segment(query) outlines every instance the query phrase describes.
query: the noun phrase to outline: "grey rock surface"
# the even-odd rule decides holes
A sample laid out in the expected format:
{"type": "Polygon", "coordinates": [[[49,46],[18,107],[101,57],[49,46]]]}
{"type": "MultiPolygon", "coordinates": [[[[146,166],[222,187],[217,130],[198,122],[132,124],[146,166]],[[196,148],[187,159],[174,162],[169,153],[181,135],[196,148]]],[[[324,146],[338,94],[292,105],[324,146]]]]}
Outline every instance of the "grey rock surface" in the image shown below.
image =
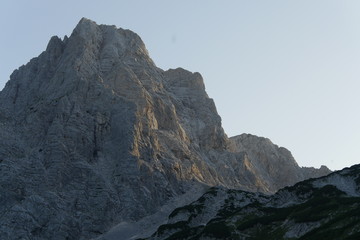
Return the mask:
{"type": "Polygon", "coordinates": [[[192,73],[181,68],[164,71],[155,66],[139,36],[132,32],[114,26],[98,25],[93,21],[83,18],[76,27],[70,37],[52,37],[45,51],[25,65],[14,71],[4,89],[0,93],[0,236],[4,239],[87,239],[101,235],[122,221],[136,221],[158,211],[160,207],[174,198],[187,192],[195,186],[218,186],[270,193],[282,186],[292,184],[300,179],[326,173],[314,169],[308,170],[299,168],[289,152],[284,149],[276,149],[269,143],[262,153],[265,157],[256,156],[256,148],[251,141],[235,138],[230,140],[224,132],[214,102],[206,93],[202,77],[199,73],[192,73]],[[267,150],[279,155],[266,158],[267,150]],[[291,171],[282,171],[284,161],[291,171]]]}
{"type": "Polygon", "coordinates": [[[143,239],[153,240],[172,239],[181,239],[185,240],[196,239],[268,239],[272,240],[285,239],[358,239],[359,235],[360,219],[359,215],[360,207],[360,165],[355,165],[319,178],[308,179],[292,186],[283,188],[274,194],[270,195],[216,187],[211,188],[197,200],[189,204],[176,209],[170,214],[166,223],[158,227],[157,231],[143,239]]]}
{"type": "Polygon", "coordinates": [[[290,151],[285,148],[275,145],[269,139],[248,134],[242,134],[229,139],[234,143],[234,148],[237,151],[241,151],[246,153],[246,157],[252,167],[251,168],[255,175],[260,176],[267,185],[269,192],[274,192],[281,188],[295,184],[306,179],[320,177],[332,172],[325,166],[321,166],[320,170],[312,167],[299,167],[299,166],[293,157],[290,151]]]}

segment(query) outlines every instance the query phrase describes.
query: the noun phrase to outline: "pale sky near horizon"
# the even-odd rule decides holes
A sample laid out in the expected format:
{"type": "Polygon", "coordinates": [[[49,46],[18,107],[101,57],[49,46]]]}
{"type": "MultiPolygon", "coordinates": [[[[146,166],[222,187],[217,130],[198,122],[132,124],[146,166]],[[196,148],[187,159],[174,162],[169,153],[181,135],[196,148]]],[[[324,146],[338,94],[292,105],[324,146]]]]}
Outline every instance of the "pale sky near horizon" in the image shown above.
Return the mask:
{"type": "Polygon", "coordinates": [[[299,1],[277,0],[234,0],[230,1],[194,0],[173,1],[157,0],[102,1],[68,0],[58,1],[32,0],[2,0],[0,4],[0,90],[4,86],[13,70],[21,66],[44,51],[51,36],[56,35],[63,37],[70,34],[80,19],[84,17],[94,20],[99,24],[108,24],[131,30],[140,35],[156,65],[164,69],[180,67],[202,74],[208,95],[214,99],[226,133],[230,136],[246,133],[267,137],[274,143],[290,150],[300,166],[316,166],[325,165],[334,170],[360,163],[360,113],[357,107],[360,102],[360,0],[303,0],[299,1]]]}

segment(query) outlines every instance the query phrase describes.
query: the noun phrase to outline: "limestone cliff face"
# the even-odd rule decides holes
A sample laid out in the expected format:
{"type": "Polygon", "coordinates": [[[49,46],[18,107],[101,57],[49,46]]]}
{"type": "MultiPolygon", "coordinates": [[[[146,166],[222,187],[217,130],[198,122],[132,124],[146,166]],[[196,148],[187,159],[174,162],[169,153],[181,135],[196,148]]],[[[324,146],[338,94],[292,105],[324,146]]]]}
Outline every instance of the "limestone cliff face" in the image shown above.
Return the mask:
{"type": "Polygon", "coordinates": [[[299,166],[293,157],[290,151],[282,147],[279,147],[271,142],[269,139],[248,134],[244,134],[230,138],[233,143],[234,143],[236,151],[241,151],[246,152],[246,156],[256,176],[260,176],[267,185],[270,192],[273,192],[283,187],[292,185],[305,179],[318,177],[326,175],[331,172],[327,167],[323,166],[319,169],[303,167],[299,167],[299,166]]]}
{"type": "MultiPolygon", "coordinates": [[[[137,220],[155,211],[170,199],[186,192],[195,185],[222,186],[253,191],[272,192],[284,185],[291,184],[305,176],[297,172],[298,167],[289,153],[279,155],[282,162],[290,161],[293,166],[294,173],[277,171],[277,158],[258,158],[253,156],[256,148],[249,143],[228,139],[221,126],[221,119],[217,113],[213,100],[207,96],[201,75],[178,68],[164,71],[155,66],[139,36],[132,32],[111,26],[99,25],[87,19],[82,19],[69,38],[52,37],[46,50],[27,64],[14,71],[0,96],[0,223],[0,234],[5,239],[31,239],[35,238],[56,239],[86,239],[101,234],[122,220],[137,220]]],[[[318,174],[315,169],[305,177],[318,174]]]]}

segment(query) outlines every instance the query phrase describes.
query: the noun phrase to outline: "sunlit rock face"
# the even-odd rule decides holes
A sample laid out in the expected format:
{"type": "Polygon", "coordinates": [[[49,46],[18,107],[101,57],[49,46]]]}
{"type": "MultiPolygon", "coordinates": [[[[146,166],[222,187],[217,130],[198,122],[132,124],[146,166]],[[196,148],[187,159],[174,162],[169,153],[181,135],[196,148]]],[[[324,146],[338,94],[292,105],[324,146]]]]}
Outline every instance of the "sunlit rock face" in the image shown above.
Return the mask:
{"type": "Polygon", "coordinates": [[[149,56],[144,44],[137,34],[114,26],[98,25],[89,19],[82,19],[68,38],[52,37],[45,51],[25,65],[14,71],[0,96],[0,236],[4,239],[86,239],[100,235],[121,221],[137,220],[155,212],[164,204],[196,186],[218,186],[270,193],[282,186],[292,184],[300,179],[328,173],[326,169],[320,172],[314,169],[309,171],[299,168],[289,152],[281,149],[272,149],[272,144],[268,142],[269,151],[275,151],[279,155],[266,157],[267,150],[261,150],[261,156],[256,156],[257,147],[249,140],[236,138],[228,139],[221,126],[221,119],[211,98],[206,94],[203,79],[199,73],[192,73],[181,68],[164,71],[156,66],[149,56]],[[288,166],[286,171],[281,171],[285,161],[288,166]]]}
{"type": "Polygon", "coordinates": [[[279,147],[271,142],[269,139],[248,134],[243,134],[229,139],[235,144],[236,151],[241,151],[246,152],[249,162],[252,166],[252,169],[257,176],[260,176],[266,182],[270,192],[274,192],[283,187],[292,185],[300,181],[310,178],[320,177],[329,174],[331,171],[325,166],[321,166],[320,170],[312,167],[299,167],[299,166],[293,157],[290,151],[283,147],[279,147]]]}

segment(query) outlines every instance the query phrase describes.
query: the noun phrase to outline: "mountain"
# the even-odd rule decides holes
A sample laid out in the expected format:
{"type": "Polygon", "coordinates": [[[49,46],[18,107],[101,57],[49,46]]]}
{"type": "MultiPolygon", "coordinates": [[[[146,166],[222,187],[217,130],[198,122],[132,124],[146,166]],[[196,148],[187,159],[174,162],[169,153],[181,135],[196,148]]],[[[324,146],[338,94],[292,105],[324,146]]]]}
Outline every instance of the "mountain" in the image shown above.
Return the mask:
{"type": "Polygon", "coordinates": [[[230,138],[230,139],[235,145],[235,150],[245,152],[254,175],[261,176],[262,180],[266,182],[270,193],[272,193],[283,187],[292,185],[300,181],[310,178],[320,177],[330,173],[329,169],[325,166],[321,166],[321,168],[317,169],[310,167],[302,167],[300,168],[290,152],[286,148],[280,147],[272,143],[269,139],[248,134],[244,134],[230,138]]]}
{"type": "Polygon", "coordinates": [[[210,186],[216,186],[268,193],[273,193],[278,189],[309,177],[323,175],[331,172],[326,168],[309,170],[300,168],[287,150],[278,147],[267,140],[248,135],[228,139],[224,132],[214,102],[206,93],[202,75],[179,68],[165,71],[157,67],[149,56],[144,44],[136,33],[113,26],[99,25],[83,17],[69,37],[52,37],[45,51],[25,65],[14,71],[0,95],[0,212],[0,234],[3,239],[86,239],[102,235],[118,224],[139,221],[164,211],[161,217],[153,217],[158,221],[174,208],[194,200],[210,186]],[[257,140],[262,147],[252,146],[257,140]]]}
{"type": "Polygon", "coordinates": [[[306,240],[331,239],[337,240],[346,239],[360,239],[360,165],[356,165],[320,178],[307,180],[290,187],[285,187],[273,195],[267,195],[236,190],[232,190],[221,188],[211,188],[195,202],[174,210],[169,216],[168,223],[160,226],[156,232],[149,239],[257,239],[302,239],[306,240]]]}

